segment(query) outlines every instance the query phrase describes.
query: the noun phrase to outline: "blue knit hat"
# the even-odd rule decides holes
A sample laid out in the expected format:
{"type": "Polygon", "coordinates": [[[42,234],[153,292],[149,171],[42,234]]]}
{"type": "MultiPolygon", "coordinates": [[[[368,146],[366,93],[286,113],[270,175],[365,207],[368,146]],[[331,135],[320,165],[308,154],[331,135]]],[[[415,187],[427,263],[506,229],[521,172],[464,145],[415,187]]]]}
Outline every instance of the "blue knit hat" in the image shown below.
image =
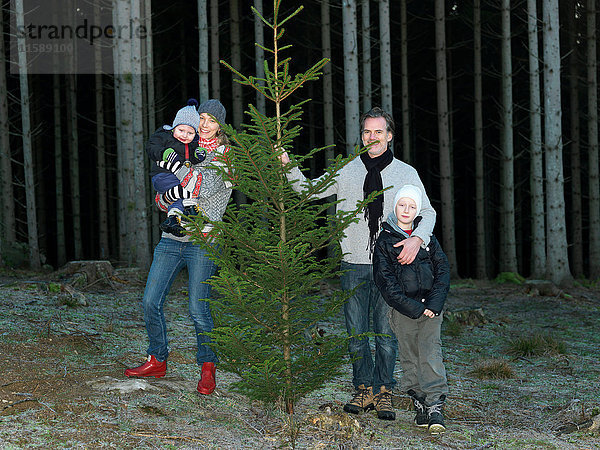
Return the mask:
{"type": "Polygon", "coordinates": [[[163,126],[163,129],[167,130],[171,130],[180,125],[186,125],[191,126],[194,130],[198,129],[200,122],[200,117],[198,111],[195,109],[198,105],[198,101],[192,98],[188,100],[187,105],[179,110],[176,115],[174,120],[172,126],[166,125],[163,126]]]}
{"type": "Polygon", "coordinates": [[[209,99],[201,104],[198,108],[198,114],[207,113],[214,117],[220,124],[224,124],[226,116],[226,110],[219,100],[215,99],[209,99]]]}

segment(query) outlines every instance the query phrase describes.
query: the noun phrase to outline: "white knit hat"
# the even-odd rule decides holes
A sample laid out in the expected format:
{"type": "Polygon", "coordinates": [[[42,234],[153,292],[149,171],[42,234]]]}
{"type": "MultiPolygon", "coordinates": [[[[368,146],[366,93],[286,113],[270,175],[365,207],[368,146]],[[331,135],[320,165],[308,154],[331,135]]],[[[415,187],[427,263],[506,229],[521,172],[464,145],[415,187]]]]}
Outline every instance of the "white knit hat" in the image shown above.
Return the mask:
{"type": "Polygon", "coordinates": [[[198,112],[196,108],[198,104],[197,100],[193,99],[189,99],[186,106],[180,109],[177,113],[173,122],[172,126],[166,125],[163,126],[163,129],[167,130],[171,130],[180,125],[186,125],[191,126],[194,130],[198,129],[200,122],[200,117],[198,112]]]}
{"type": "Polygon", "coordinates": [[[421,210],[422,202],[422,192],[418,187],[413,185],[408,184],[401,187],[397,192],[394,199],[394,212],[398,201],[402,198],[409,198],[415,201],[417,208],[416,212],[415,217],[418,216],[421,210]]]}

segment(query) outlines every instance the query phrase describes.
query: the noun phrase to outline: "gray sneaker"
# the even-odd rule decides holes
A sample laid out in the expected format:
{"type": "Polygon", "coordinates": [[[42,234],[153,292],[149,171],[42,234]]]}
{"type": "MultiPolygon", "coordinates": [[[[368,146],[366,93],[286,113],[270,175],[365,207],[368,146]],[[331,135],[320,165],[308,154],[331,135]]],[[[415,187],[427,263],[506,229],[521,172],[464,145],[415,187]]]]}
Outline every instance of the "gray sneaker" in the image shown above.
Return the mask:
{"type": "Polygon", "coordinates": [[[444,403],[445,399],[445,395],[442,395],[438,401],[427,407],[427,412],[429,416],[428,427],[429,433],[434,434],[439,434],[445,432],[446,428],[444,423],[443,408],[444,403]]]}
{"type": "Polygon", "coordinates": [[[425,398],[421,396],[417,395],[415,391],[411,389],[407,392],[411,397],[413,401],[414,406],[416,413],[415,417],[414,422],[418,427],[428,427],[429,423],[429,416],[425,402],[425,398]]]}

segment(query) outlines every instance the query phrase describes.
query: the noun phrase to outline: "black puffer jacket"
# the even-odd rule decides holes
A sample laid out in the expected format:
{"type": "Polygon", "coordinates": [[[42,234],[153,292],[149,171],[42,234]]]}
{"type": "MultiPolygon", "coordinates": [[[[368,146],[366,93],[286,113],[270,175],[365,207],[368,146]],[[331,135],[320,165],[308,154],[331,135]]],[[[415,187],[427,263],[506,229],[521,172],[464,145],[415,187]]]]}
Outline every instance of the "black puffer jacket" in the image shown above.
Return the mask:
{"type": "Polygon", "coordinates": [[[421,247],[415,259],[410,265],[402,265],[396,260],[403,247],[392,246],[407,237],[395,230],[390,224],[385,222],[377,240],[373,256],[373,270],[375,282],[386,302],[401,313],[413,319],[419,318],[423,313],[425,309],[429,309],[437,315],[441,313],[449,290],[450,280],[448,260],[439,243],[433,234],[427,249],[421,247]]]}
{"type": "Polygon", "coordinates": [[[173,137],[172,131],[165,130],[161,127],[152,134],[146,145],[146,151],[151,161],[151,168],[150,173],[151,177],[159,173],[171,173],[171,172],[156,165],[156,161],[161,161],[165,150],[169,148],[173,148],[177,155],[180,162],[186,161],[186,157],[185,147],[188,146],[189,160],[192,164],[199,164],[203,159],[199,159],[200,152],[198,142],[198,135],[196,134],[193,140],[189,144],[185,144],[173,137]]]}

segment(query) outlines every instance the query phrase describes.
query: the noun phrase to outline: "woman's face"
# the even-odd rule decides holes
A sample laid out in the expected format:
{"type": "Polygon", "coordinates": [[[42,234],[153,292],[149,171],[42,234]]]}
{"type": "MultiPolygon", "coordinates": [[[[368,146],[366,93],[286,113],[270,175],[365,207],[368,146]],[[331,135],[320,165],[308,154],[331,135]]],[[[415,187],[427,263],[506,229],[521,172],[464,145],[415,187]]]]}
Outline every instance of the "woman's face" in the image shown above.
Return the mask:
{"type": "Polygon", "coordinates": [[[211,139],[215,138],[220,128],[218,123],[212,116],[207,113],[200,113],[200,122],[199,126],[198,131],[200,138],[207,139],[211,139]]]}

